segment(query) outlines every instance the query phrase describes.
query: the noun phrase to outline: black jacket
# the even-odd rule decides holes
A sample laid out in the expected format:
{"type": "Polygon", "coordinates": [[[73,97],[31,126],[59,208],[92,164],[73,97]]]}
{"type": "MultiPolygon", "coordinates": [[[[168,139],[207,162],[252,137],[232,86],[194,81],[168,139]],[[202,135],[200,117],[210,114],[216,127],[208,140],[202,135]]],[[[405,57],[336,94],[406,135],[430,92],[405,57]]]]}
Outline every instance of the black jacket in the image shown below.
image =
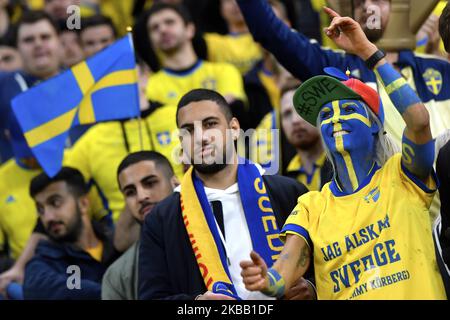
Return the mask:
{"type": "MultiPolygon", "coordinates": [[[[207,291],[192,250],[182,218],[180,204],[180,193],[174,193],[156,206],[151,213],[145,219],[141,235],[141,242],[139,256],[139,299],[164,299],[187,300],[193,299],[198,295],[207,291]]],[[[264,181],[279,228],[283,226],[284,222],[296,204],[299,196],[307,191],[306,187],[292,179],[280,176],[263,176],[264,181]]]]}

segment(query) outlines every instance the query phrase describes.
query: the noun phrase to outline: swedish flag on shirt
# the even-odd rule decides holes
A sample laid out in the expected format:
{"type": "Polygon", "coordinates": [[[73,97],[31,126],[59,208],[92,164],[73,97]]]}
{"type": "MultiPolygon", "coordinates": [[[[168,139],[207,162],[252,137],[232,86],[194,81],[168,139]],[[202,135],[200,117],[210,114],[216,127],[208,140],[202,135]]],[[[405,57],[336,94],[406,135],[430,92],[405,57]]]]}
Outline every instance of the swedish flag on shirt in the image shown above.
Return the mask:
{"type": "Polygon", "coordinates": [[[46,173],[50,176],[54,176],[61,168],[64,146],[70,128],[82,124],[88,124],[103,121],[135,117],[139,115],[139,100],[134,50],[130,34],[92,57],[76,65],[69,70],[29,90],[15,98],[12,102],[12,108],[21,127],[28,145],[46,173]]]}

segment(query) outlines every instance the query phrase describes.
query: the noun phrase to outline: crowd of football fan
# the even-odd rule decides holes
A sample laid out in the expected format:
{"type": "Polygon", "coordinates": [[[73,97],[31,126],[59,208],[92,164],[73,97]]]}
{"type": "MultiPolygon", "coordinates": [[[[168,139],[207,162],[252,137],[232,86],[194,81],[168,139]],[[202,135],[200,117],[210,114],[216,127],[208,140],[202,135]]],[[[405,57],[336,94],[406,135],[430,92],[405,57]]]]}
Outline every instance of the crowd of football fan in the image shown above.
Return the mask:
{"type": "MultiPolygon", "coordinates": [[[[223,97],[243,130],[255,129],[252,138],[244,144],[241,154],[267,169],[275,165],[277,174],[296,180],[294,195],[277,195],[275,190],[294,186],[265,180],[272,201],[289,214],[295,206],[297,197],[307,191],[318,191],[333,178],[333,165],[327,157],[319,130],[298,115],[292,103],[294,92],[302,82],[323,72],[323,68],[332,65],[367,83],[372,81],[367,72],[347,64],[323,30],[331,21],[322,9],[327,0],[58,0],[0,0],[0,299],[211,299],[228,297],[214,294],[204,285],[198,265],[189,265],[195,253],[184,248],[186,231],[170,224],[184,224],[169,212],[177,212],[164,198],[172,197],[189,166],[179,163],[175,156],[179,147],[178,131],[181,121],[195,115],[181,112],[179,99],[192,90],[201,88],[215,91],[223,97]],[[131,25],[137,65],[141,115],[140,120],[131,119],[80,126],[71,130],[63,160],[64,168],[54,177],[49,179],[33,156],[22,154],[23,136],[11,109],[11,100],[28,89],[68,69],[104,49],[126,34],[131,25]],[[259,13],[260,2],[268,3],[276,16],[262,25],[259,13]],[[177,250],[177,242],[181,247],[179,255],[160,262],[155,250],[177,250]],[[276,23],[287,25],[299,36],[294,44],[276,23]],[[143,224],[148,214],[161,219],[160,225],[143,224]],[[79,12],[81,16],[79,29],[69,27],[79,12]],[[157,275],[147,276],[146,268],[153,263],[161,265],[150,270],[157,275]],[[183,254],[192,256],[183,271],[184,260],[183,254]],[[266,135],[271,129],[280,129],[279,135],[266,135]],[[153,240],[151,250],[146,245],[153,240]]],[[[441,0],[416,36],[418,45],[414,52],[401,51],[392,62],[411,83],[424,82],[426,90],[416,90],[428,109],[436,150],[435,168],[441,185],[430,209],[430,230],[436,231],[435,244],[443,263],[441,273],[446,284],[450,262],[450,143],[450,41],[450,5],[441,0]]],[[[313,274],[303,277],[285,299],[316,299],[313,274]]],[[[390,0],[352,0],[355,17],[371,5],[378,5],[389,14],[390,0]]],[[[399,143],[404,125],[393,116],[393,121],[387,120],[386,131],[399,143]]],[[[191,102],[217,99],[203,96],[201,91],[191,102]]],[[[390,103],[388,95],[381,95],[386,110],[390,103]]]]}

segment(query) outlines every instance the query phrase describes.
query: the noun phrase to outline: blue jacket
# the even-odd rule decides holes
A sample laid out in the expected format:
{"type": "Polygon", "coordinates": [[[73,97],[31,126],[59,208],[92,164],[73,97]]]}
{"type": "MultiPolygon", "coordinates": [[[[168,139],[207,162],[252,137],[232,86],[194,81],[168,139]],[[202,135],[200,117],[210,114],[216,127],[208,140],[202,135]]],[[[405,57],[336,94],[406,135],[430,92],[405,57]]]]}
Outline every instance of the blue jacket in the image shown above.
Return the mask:
{"type": "Polygon", "coordinates": [[[110,235],[97,232],[98,236],[103,242],[104,247],[101,263],[94,259],[86,252],[70,244],[64,243],[58,243],[51,241],[40,241],[36,249],[35,255],[26,267],[23,288],[25,299],[33,300],[42,299],[57,300],[80,299],[101,299],[101,283],[103,275],[107,268],[114,260],[117,256],[117,253],[113,247],[110,235]],[[78,266],[80,271],[80,289],[69,289],[67,285],[73,282],[68,278],[76,274],[72,271],[70,271],[69,266],[78,266]]]}

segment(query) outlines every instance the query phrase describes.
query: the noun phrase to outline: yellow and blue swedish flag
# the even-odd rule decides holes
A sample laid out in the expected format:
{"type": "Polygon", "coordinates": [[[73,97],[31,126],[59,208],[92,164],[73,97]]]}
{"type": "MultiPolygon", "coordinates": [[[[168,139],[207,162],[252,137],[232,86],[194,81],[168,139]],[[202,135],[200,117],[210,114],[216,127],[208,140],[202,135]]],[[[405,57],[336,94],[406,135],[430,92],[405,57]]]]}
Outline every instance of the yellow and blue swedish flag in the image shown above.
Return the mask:
{"type": "Polygon", "coordinates": [[[50,176],[54,176],[61,168],[65,142],[68,136],[70,128],[82,124],[89,124],[104,121],[135,117],[139,115],[139,98],[134,50],[131,36],[127,35],[89,59],[78,64],[61,74],[48,80],[16,97],[12,102],[12,108],[21,127],[28,145],[46,173],[50,176]]]}

